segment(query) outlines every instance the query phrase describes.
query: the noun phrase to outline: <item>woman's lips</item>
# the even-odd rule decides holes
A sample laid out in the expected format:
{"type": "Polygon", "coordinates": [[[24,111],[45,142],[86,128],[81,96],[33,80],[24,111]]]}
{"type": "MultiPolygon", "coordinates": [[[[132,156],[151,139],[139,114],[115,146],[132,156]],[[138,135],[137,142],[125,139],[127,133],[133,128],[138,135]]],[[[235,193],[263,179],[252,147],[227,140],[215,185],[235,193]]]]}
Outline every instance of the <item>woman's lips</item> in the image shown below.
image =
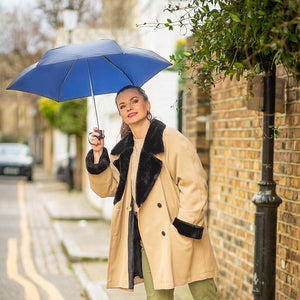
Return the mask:
{"type": "Polygon", "coordinates": [[[133,112],[127,115],[129,116],[126,117],[130,118],[133,117],[138,113],[135,112],[133,112]]]}

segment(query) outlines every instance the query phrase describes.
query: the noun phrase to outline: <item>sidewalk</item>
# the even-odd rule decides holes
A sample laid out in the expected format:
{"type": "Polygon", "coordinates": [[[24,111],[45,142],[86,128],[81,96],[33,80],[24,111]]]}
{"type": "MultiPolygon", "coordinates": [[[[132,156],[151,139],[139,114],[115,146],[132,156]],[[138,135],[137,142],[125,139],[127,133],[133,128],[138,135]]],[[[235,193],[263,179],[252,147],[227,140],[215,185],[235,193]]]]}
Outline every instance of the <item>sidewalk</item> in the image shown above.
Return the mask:
{"type": "MultiPolygon", "coordinates": [[[[35,178],[38,190],[44,205],[52,220],[55,231],[78,279],[90,300],[115,300],[119,299],[124,300],[137,300],[146,299],[146,295],[143,284],[136,285],[134,293],[115,289],[105,289],[110,232],[110,223],[101,217],[101,212],[91,206],[88,200],[83,192],[74,191],[68,192],[66,184],[58,181],[50,175],[45,172],[41,167],[37,167],[35,171],[35,178]]],[[[193,300],[188,289],[185,285],[184,287],[175,288],[175,300],[193,300]]]]}

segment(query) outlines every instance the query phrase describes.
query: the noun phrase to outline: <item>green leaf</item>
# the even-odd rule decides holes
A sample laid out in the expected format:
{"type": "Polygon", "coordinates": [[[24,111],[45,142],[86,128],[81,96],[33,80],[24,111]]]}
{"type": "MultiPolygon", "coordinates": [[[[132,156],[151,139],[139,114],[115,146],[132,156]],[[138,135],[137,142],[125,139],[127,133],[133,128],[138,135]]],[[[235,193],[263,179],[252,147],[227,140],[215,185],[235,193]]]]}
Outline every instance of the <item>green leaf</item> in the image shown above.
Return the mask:
{"type": "Polygon", "coordinates": [[[239,69],[240,69],[244,67],[244,65],[242,63],[236,62],[235,61],[234,66],[239,69]]]}
{"type": "Polygon", "coordinates": [[[296,36],[297,35],[291,34],[290,36],[290,40],[295,43],[299,43],[299,41],[296,36]]]}
{"type": "Polygon", "coordinates": [[[191,52],[189,52],[185,51],[184,53],[183,51],[183,55],[186,57],[190,57],[192,55],[191,52]]]}
{"type": "Polygon", "coordinates": [[[258,10],[257,13],[262,16],[266,15],[264,14],[266,13],[262,10],[258,10]]]}
{"type": "Polygon", "coordinates": [[[239,23],[241,22],[240,17],[239,19],[238,15],[231,13],[230,12],[230,16],[233,21],[239,23]]]}
{"type": "Polygon", "coordinates": [[[274,50],[277,49],[277,43],[275,42],[273,43],[272,43],[270,47],[272,47],[270,48],[274,50]]]}

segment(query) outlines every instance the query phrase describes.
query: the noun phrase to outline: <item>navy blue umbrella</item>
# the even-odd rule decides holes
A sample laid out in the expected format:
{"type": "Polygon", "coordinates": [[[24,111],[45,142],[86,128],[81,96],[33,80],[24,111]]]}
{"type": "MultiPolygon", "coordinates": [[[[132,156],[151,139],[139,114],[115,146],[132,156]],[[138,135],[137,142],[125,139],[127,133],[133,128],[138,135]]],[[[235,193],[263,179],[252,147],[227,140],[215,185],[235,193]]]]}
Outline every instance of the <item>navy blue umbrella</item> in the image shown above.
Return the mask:
{"type": "Polygon", "coordinates": [[[94,95],[112,93],[116,92],[126,85],[130,85],[141,86],[159,72],[172,64],[151,50],[121,46],[113,40],[103,39],[83,44],[72,44],[52,49],[46,52],[40,61],[24,69],[13,81],[6,89],[16,90],[33,93],[52,99],[59,102],[71,99],[92,96],[94,102],[96,114],[97,113],[94,95]]]}

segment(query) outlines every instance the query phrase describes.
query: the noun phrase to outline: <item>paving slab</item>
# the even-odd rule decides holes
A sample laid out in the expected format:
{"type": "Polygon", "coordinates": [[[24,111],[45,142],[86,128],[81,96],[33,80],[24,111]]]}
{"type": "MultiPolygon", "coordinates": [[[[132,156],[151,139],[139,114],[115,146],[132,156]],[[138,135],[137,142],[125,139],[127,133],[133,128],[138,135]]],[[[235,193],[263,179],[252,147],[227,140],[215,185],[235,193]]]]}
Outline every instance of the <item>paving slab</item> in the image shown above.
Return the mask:
{"type": "Polygon", "coordinates": [[[106,260],[102,260],[98,261],[85,261],[80,263],[80,264],[88,279],[92,282],[106,282],[107,277],[108,261],[106,260]]]}
{"type": "Polygon", "coordinates": [[[105,288],[105,284],[102,284],[102,287],[109,297],[109,299],[114,300],[146,300],[147,298],[143,282],[139,284],[135,285],[134,292],[124,291],[126,290],[112,289],[107,289],[105,288]]]}
{"type": "Polygon", "coordinates": [[[55,191],[51,192],[43,193],[45,206],[48,212],[52,219],[69,220],[94,220],[101,219],[101,213],[90,205],[88,201],[84,196],[83,193],[63,191],[55,191]]]}
{"type": "Polygon", "coordinates": [[[57,234],[59,237],[68,257],[71,262],[89,260],[107,260],[108,258],[109,245],[110,233],[110,225],[108,222],[100,220],[96,221],[88,221],[84,220],[76,221],[57,221],[59,220],[53,222],[53,225],[57,234]]]}

